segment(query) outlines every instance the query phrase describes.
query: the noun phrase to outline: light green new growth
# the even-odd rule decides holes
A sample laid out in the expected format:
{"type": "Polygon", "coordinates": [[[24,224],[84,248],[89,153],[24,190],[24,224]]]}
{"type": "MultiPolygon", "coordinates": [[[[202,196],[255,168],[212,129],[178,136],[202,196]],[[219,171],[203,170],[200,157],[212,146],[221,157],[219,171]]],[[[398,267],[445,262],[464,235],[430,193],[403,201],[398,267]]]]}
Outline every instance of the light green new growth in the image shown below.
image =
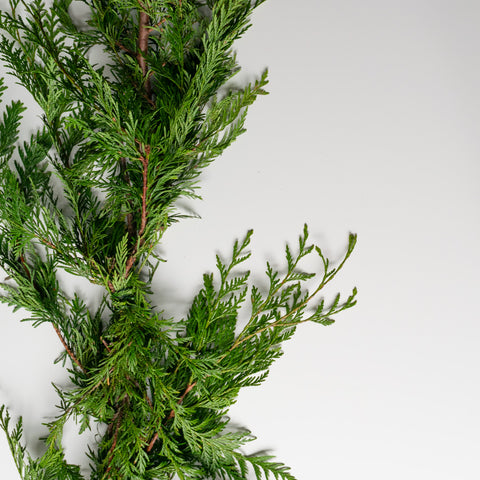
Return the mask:
{"type": "Polygon", "coordinates": [[[63,426],[72,418],[85,430],[103,426],[101,439],[89,451],[91,466],[90,479],[229,479],[264,478],[294,480],[289,468],[265,455],[243,455],[240,448],[253,439],[249,431],[232,428],[226,415],[242,387],[261,385],[274,361],[282,354],[281,344],[293,336],[297,325],[309,321],[329,326],[336,314],[354,305],[356,293],[324,303],[321,290],[332,281],[353,251],[357,236],[351,234],[344,260],[333,268],[318,246],[309,244],[306,225],[295,248],[287,246],[285,268],[279,272],[267,264],[268,289],[252,285],[245,270],[252,231],[235,244],[229,261],[217,260],[217,273],[204,275],[203,284],[184,320],[163,318],[150,302],[152,278],[160,260],[156,249],[168,225],[182,217],[175,204],[180,197],[195,196],[195,183],[200,172],[243,132],[247,110],[268,84],[266,71],[257,81],[239,90],[227,82],[239,71],[231,45],[248,30],[250,14],[264,0],[82,0],[91,9],[88,24],[80,24],[71,13],[78,1],[56,0],[49,7],[41,0],[10,0],[10,9],[0,15],[0,55],[10,72],[33,96],[43,112],[43,127],[26,142],[18,145],[18,131],[24,107],[18,101],[6,106],[0,124],[0,258],[7,275],[0,300],[27,313],[35,325],[50,323],[65,348],[59,360],[69,363],[70,387],[55,387],[59,397],[58,416],[47,425],[46,451],[40,459],[31,457],[22,442],[22,422],[11,428],[5,407],[0,408],[0,425],[5,432],[21,478],[31,480],[85,479],[79,466],[66,463],[62,443],[63,426]],[[105,288],[99,310],[91,311],[80,295],[67,296],[56,277],[61,269],[105,288]],[[302,261],[309,255],[318,256],[324,269],[318,275],[302,271],[302,261]],[[93,48],[100,47],[108,56],[102,65],[90,63],[93,48]],[[241,307],[250,313],[247,322],[237,322],[241,307]],[[304,285],[316,281],[309,293],[304,285]]]}

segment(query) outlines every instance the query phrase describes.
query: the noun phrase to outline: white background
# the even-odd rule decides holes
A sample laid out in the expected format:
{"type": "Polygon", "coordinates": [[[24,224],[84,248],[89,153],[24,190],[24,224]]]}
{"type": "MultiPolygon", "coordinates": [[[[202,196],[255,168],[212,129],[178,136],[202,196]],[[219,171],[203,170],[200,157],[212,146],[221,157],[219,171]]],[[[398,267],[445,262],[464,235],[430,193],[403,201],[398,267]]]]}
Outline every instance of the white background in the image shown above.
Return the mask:
{"type": "MultiPolygon", "coordinates": [[[[359,290],[359,305],[339,317],[333,326],[305,325],[291,341],[263,387],[244,391],[231,413],[235,422],[249,428],[259,437],[251,449],[268,449],[291,467],[299,480],[406,480],[477,480],[480,476],[480,399],[479,254],[480,148],[480,4],[475,0],[301,0],[270,0],[255,12],[252,28],[236,47],[244,70],[240,80],[251,80],[268,65],[270,72],[269,96],[260,98],[248,114],[248,132],[203,174],[202,182],[203,201],[189,204],[203,218],[174,225],[164,237],[163,250],[168,260],[157,273],[158,303],[169,313],[182,314],[199,286],[203,272],[214,268],[214,252],[228,253],[234,239],[254,227],[252,270],[259,279],[267,259],[280,261],[285,239],[294,242],[305,221],[310,225],[311,235],[333,259],[340,259],[350,230],[359,234],[358,247],[334,286],[347,294],[355,284],[359,290]]],[[[1,306],[0,402],[7,403],[14,416],[23,415],[27,439],[34,454],[40,452],[36,437],[44,433],[39,424],[54,412],[55,395],[49,381],[63,382],[63,370],[50,364],[62,348],[52,329],[18,322],[24,315],[1,306]]],[[[4,439],[0,438],[0,478],[18,479],[4,439]]],[[[72,461],[81,461],[81,455],[71,445],[67,450],[72,461]]],[[[29,99],[17,88],[9,95],[29,99]]],[[[86,291],[80,282],[69,287],[86,291]]]]}

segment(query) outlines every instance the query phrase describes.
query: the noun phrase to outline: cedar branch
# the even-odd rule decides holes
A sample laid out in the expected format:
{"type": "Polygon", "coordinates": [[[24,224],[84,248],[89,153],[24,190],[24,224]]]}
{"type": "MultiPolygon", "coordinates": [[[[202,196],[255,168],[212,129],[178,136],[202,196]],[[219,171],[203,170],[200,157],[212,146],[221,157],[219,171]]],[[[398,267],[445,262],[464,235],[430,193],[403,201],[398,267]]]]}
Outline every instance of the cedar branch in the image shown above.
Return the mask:
{"type": "MultiPolygon", "coordinates": [[[[61,333],[58,327],[53,323],[52,325],[67,353],[75,364],[85,373],[87,373],[86,369],[82,365],[76,357],[71,349],[66,342],[61,333]]],[[[28,279],[31,280],[31,274],[27,264],[24,256],[22,253],[19,257],[19,260],[26,274],[28,279]]]]}

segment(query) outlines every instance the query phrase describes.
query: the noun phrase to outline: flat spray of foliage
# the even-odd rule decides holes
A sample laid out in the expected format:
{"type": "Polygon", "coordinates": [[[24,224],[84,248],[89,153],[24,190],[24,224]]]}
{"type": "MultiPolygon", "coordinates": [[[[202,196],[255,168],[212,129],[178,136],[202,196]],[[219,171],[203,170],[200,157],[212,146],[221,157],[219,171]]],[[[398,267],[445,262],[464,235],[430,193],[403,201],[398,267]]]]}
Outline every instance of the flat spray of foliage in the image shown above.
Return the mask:
{"type": "Polygon", "coordinates": [[[31,480],[96,479],[233,479],[259,478],[295,479],[288,467],[263,454],[245,455],[240,448],[254,438],[248,431],[231,427],[226,413],[243,387],[259,385],[266,377],[272,362],[282,354],[280,344],[292,337],[298,324],[309,321],[328,326],[337,313],[354,305],[356,291],[344,301],[338,296],[326,304],[320,297],[321,289],[331,282],[352,252],[357,237],[351,234],[345,258],[335,269],[317,246],[309,244],[306,226],[295,247],[286,247],[286,267],[279,273],[267,264],[268,289],[252,286],[245,268],[252,231],[235,243],[229,261],[217,258],[216,273],[206,275],[185,319],[164,318],[152,304],[152,277],[160,260],[156,247],[169,225],[181,216],[174,203],[183,196],[194,196],[197,175],[242,133],[248,107],[265,92],[266,72],[255,82],[239,90],[226,83],[239,71],[231,45],[248,30],[250,14],[264,0],[82,0],[91,9],[88,23],[80,24],[72,14],[73,0],[56,0],[48,7],[40,0],[10,0],[10,8],[0,16],[0,55],[11,73],[32,95],[42,110],[43,127],[19,146],[18,130],[24,107],[18,100],[6,106],[0,122],[0,258],[6,274],[1,300],[16,309],[26,310],[34,325],[50,323],[64,350],[59,360],[67,363],[72,386],[58,388],[58,416],[48,424],[44,455],[33,459],[22,442],[21,420],[14,426],[4,406],[0,410],[0,424],[5,432],[21,478],[31,480]],[[79,466],[67,463],[62,445],[63,428],[68,419],[74,419],[82,430],[98,428],[97,443],[88,450],[92,471],[83,475],[79,466]],[[68,296],[55,276],[61,269],[105,288],[99,308],[92,311],[80,295],[68,296]],[[323,268],[319,275],[302,271],[301,262],[308,255],[318,256],[323,268]],[[90,62],[91,49],[100,46],[109,56],[103,67],[90,62]],[[240,307],[247,308],[249,321],[237,322],[240,307]],[[308,292],[304,286],[307,280],[316,286],[308,292]]]}

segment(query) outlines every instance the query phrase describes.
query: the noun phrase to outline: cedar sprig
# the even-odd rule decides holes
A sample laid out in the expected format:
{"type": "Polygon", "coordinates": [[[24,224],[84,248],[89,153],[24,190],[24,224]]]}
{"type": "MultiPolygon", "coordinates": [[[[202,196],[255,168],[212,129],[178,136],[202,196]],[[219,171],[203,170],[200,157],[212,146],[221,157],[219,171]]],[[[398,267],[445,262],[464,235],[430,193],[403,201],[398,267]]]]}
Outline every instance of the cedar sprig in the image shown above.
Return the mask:
{"type": "MultiPolygon", "coordinates": [[[[54,0],[50,6],[42,0],[9,0],[10,11],[0,13],[0,56],[8,70],[32,96],[42,111],[42,125],[23,144],[18,143],[24,106],[17,100],[5,106],[0,121],[0,258],[5,274],[0,301],[25,312],[32,325],[51,324],[62,353],[55,359],[69,369],[70,386],[53,386],[58,394],[57,415],[46,424],[45,454],[33,459],[23,441],[21,418],[13,429],[7,408],[0,407],[0,426],[4,430],[21,479],[28,480],[184,479],[246,479],[250,473],[258,479],[294,480],[289,468],[265,454],[244,455],[241,449],[255,438],[249,431],[231,426],[227,413],[243,387],[260,385],[267,377],[272,364],[282,354],[281,345],[292,337],[298,325],[310,321],[329,326],[339,313],[355,305],[356,289],[343,300],[339,293],[329,302],[322,298],[324,288],[334,279],[354,250],[356,235],[350,235],[344,259],[334,268],[318,246],[309,243],[306,225],[295,248],[286,246],[284,269],[266,265],[267,289],[257,285],[246,268],[253,231],[234,243],[231,258],[216,257],[216,273],[207,273],[185,319],[165,318],[154,301],[153,277],[162,259],[157,248],[170,224],[186,216],[176,201],[183,197],[198,197],[198,174],[244,132],[248,109],[260,95],[266,94],[267,70],[255,81],[239,89],[230,80],[240,71],[232,46],[249,29],[251,12],[264,0],[83,0],[90,10],[89,22],[80,24],[71,13],[76,4],[71,0],[54,0]],[[90,471],[84,471],[64,459],[63,430],[69,420],[97,434],[97,441],[89,447],[90,471]],[[85,279],[103,290],[98,306],[78,292],[68,295],[57,274],[62,270],[85,279]],[[317,257],[320,273],[303,271],[306,257],[317,257]],[[96,61],[93,52],[101,49],[105,56],[96,61]]],[[[6,90],[0,79],[0,95],[6,90]]]]}

